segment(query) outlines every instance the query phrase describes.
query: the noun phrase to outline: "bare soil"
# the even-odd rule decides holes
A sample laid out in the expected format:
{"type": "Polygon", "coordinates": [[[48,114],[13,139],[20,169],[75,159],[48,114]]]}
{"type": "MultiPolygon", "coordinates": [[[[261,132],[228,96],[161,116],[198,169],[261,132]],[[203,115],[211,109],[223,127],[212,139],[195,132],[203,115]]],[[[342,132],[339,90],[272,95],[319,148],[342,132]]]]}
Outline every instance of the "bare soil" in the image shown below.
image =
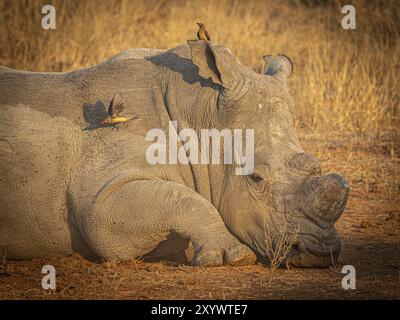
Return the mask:
{"type": "Polygon", "coordinates": [[[226,267],[202,268],[168,262],[158,262],[152,263],[140,261],[95,263],[86,260],[77,255],[64,258],[43,258],[26,261],[6,261],[0,270],[0,299],[313,299],[368,299],[373,298],[400,299],[400,211],[398,175],[394,174],[399,169],[399,160],[395,155],[400,153],[396,144],[391,152],[386,152],[387,146],[382,142],[355,135],[342,135],[324,136],[302,132],[300,137],[306,150],[320,157],[325,172],[333,171],[341,173],[346,177],[351,188],[351,195],[346,209],[337,225],[338,232],[342,239],[342,251],[338,264],[326,269],[316,269],[282,268],[272,271],[268,266],[258,265],[243,267],[226,267]],[[57,272],[57,289],[51,292],[41,289],[41,268],[46,264],[55,265],[57,272]],[[356,290],[344,290],[341,285],[342,278],[341,267],[347,264],[353,265],[356,269],[356,290]],[[378,164],[376,170],[360,170],[368,167],[370,163],[378,164]],[[376,181],[374,173],[380,167],[384,168],[376,181]]]}

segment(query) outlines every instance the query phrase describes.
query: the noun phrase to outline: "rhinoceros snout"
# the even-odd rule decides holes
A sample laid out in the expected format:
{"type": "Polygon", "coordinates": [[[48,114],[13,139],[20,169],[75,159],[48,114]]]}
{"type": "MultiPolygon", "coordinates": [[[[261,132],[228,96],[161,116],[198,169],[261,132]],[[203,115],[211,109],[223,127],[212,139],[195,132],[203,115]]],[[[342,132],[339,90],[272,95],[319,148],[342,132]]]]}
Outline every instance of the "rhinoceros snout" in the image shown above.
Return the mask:
{"type": "Polygon", "coordinates": [[[332,224],[336,222],[340,217],[346,205],[349,192],[349,188],[344,178],[337,174],[330,174],[325,176],[312,178],[306,182],[303,196],[305,208],[302,208],[307,215],[312,215],[312,219],[323,223],[332,224]]]}

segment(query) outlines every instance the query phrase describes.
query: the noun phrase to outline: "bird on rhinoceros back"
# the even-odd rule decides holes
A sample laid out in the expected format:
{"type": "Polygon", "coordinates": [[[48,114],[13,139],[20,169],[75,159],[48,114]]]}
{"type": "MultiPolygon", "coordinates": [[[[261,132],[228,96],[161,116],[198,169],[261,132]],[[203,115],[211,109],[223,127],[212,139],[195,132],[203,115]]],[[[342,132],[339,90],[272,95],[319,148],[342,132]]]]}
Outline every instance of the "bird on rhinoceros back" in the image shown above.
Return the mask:
{"type": "Polygon", "coordinates": [[[112,125],[120,123],[126,122],[132,119],[138,118],[138,115],[136,115],[124,114],[123,112],[125,108],[125,103],[124,105],[122,94],[118,91],[113,98],[111,102],[108,110],[109,116],[103,119],[100,123],[103,125],[112,125]]]}
{"type": "Polygon", "coordinates": [[[203,23],[200,22],[196,24],[199,26],[199,29],[197,33],[198,40],[207,40],[211,41],[211,39],[208,32],[205,27],[203,23]]]}

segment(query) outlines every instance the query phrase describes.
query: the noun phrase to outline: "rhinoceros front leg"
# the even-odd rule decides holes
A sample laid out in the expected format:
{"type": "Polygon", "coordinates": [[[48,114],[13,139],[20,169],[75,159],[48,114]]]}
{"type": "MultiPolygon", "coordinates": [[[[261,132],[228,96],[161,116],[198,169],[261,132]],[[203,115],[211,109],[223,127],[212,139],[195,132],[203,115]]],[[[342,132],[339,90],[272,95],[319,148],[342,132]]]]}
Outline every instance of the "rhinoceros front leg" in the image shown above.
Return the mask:
{"type": "Polygon", "coordinates": [[[104,259],[118,259],[125,260],[146,254],[151,250],[170,233],[174,232],[191,240],[195,250],[192,264],[198,266],[216,266],[224,264],[235,265],[253,264],[255,260],[255,255],[249,248],[239,242],[226,228],[218,212],[212,204],[188,187],[174,182],[161,180],[139,180],[118,186],[97,199],[93,208],[83,221],[83,231],[87,240],[93,249],[104,259]]]}

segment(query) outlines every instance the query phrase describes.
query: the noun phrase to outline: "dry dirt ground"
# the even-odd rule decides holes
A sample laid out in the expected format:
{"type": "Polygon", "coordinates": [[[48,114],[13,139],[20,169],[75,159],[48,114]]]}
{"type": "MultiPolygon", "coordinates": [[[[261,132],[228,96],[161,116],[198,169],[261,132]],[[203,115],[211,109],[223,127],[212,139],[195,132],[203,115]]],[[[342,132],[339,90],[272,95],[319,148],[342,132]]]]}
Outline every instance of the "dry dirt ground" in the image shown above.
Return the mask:
{"type": "Polygon", "coordinates": [[[327,269],[313,269],[283,268],[273,271],[266,266],[259,265],[243,267],[198,268],[166,262],[149,263],[138,260],[123,262],[92,263],[76,255],[64,258],[44,258],[27,261],[4,261],[0,270],[0,299],[300,299],[304,298],[331,299],[400,298],[400,245],[399,158],[395,156],[400,154],[399,145],[386,145],[384,136],[379,141],[355,135],[345,135],[321,136],[321,134],[300,132],[300,138],[306,150],[315,154],[322,160],[324,172],[334,171],[344,174],[351,188],[351,196],[347,207],[337,226],[343,245],[342,253],[337,264],[327,269]],[[41,267],[46,264],[55,265],[57,272],[57,290],[50,292],[41,289],[41,267]],[[342,290],[341,281],[344,275],[340,271],[344,264],[352,264],[356,269],[356,290],[342,290]]]}

